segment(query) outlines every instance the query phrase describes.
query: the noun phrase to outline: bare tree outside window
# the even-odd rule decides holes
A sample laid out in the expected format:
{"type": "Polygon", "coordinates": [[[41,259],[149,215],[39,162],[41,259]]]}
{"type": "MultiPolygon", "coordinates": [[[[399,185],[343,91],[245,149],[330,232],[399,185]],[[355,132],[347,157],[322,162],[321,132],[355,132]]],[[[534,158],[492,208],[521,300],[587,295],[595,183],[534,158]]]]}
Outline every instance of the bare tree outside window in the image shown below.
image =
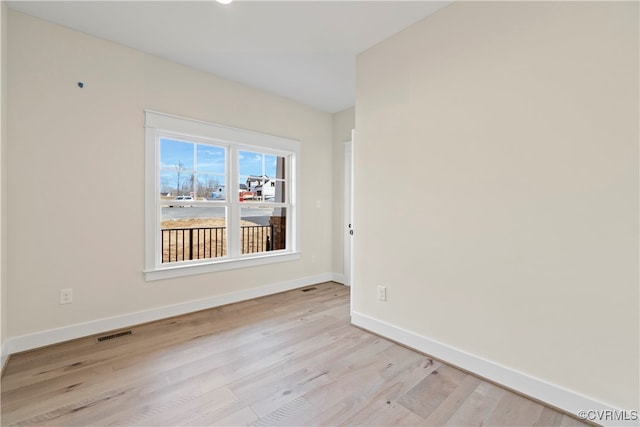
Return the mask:
{"type": "Polygon", "coordinates": [[[179,162],[175,165],[175,169],[177,177],[176,189],[178,192],[182,191],[181,182],[181,176],[182,174],[186,169],[181,161],[177,161],[179,162]]]}

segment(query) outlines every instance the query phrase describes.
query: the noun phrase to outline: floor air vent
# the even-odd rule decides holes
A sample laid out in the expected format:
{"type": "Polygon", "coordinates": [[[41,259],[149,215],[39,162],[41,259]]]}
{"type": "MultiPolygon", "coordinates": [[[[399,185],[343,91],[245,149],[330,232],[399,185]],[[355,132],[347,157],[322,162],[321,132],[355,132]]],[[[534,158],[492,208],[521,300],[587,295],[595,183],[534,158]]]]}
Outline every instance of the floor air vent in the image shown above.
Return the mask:
{"type": "Polygon", "coordinates": [[[306,292],[317,289],[316,287],[312,287],[310,288],[302,289],[302,292],[306,292]]]}
{"type": "Polygon", "coordinates": [[[98,337],[97,340],[99,342],[107,341],[129,335],[133,335],[131,330],[127,330],[127,331],[118,332],[116,333],[104,336],[98,337]]]}

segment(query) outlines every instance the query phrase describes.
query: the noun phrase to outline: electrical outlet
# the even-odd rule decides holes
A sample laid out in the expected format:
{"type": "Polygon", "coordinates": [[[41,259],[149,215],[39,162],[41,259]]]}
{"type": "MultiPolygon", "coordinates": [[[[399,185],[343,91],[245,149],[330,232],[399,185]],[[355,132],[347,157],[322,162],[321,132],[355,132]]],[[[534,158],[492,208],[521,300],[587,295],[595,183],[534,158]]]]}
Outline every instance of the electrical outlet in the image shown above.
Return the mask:
{"type": "Polygon", "coordinates": [[[382,301],[386,301],[387,299],[386,291],[386,287],[382,286],[378,286],[377,288],[377,292],[378,300],[382,301]]]}
{"type": "Polygon", "coordinates": [[[59,303],[62,304],[68,304],[72,303],[73,299],[73,290],[71,289],[61,289],[60,292],[60,299],[59,303]]]}

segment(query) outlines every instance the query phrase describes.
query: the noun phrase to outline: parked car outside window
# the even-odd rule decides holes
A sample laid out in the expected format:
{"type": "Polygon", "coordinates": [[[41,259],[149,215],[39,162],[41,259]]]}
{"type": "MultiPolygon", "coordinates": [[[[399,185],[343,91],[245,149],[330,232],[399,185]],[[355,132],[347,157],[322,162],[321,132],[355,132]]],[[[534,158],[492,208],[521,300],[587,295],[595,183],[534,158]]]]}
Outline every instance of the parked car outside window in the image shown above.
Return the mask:
{"type": "MultiPolygon", "coordinates": [[[[182,203],[190,201],[194,201],[193,197],[191,196],[179,196],[175,198],[174,201],[179,202],[180,202],[179,206],[177,203],[176,205],[179,207],[192,207],[192,205],[187,205],[189,206],[182,204],[182,203]]],[[[174,205],[173,205],[168,206],[173,209],[174,205]]]]}

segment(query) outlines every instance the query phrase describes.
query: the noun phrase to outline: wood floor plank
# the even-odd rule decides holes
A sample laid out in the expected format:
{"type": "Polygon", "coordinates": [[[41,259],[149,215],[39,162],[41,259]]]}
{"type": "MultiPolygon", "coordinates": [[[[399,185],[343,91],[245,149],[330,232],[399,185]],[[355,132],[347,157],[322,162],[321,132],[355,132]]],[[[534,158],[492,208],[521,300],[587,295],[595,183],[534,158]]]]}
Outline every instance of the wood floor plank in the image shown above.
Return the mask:
{"type": "Polygon", "coordinates": [[[425,417],[424,426],[433,426],[437,427],[445,425],[446,423],[463,403],[466,401],[469,396],[478,386],[481,382],[480,379],[470,375],[466,375],[459,384],[454,391],[449,394],[438,406],[425,417]]]}
{"type": "Polygon", "coordinates": [[[433,371],[403,397],[398,402],[408,409],[426,419],[457,389],[460,384],[468,375],[463,372],[445,365],[443,365],[438,369],[433,371]]]}
{"type": "Polygon", "coordinates": [[[414,413],[409,411],[407,415],[397,420],[395,424],[392,425],[395,427],[403,427],[424,426],[425,422],[424,418],[423,418],[418,415],[414,413]]]}
{"type": "Polygon", "coordinates": [[[486,421],[489,425],[502,426],[529,426],[535,424],[542,414],[543,406],[538,403],[511,392],[506,392],[500,400],[486,421]]]}
{"type": "Polygon", "coordinates": [[[169,395],[155,394],[146,400],[145,411],[136,411],[135,407],[129,406],[125,416],[119,414],[111,418],[110,425],[129,426],[136,425],[169,426],[180,425],[184,423],[186,414],[203,410],[214,411],[238,402],[237,398],[226,386],[210,389],[202,387],[182,387],[182,392],[169,395]]]}
{"type": "Polygon", "coordinates": [[[434,425],[467,426],[476,425],[585,426],[582,422],[387,340],[349,325],[349,287],[330,282],[128,328],[133,334],[101,342],[92,336],[11,356],[2,378],[2,426],[34,425],[59,426],[111,425],[120,426],[189,425],[342,425],[421,426],[434,425]]]}
{"type": "Polygon", "coordinates": [[[393,383],[381,383],[375,387],[371,387],[359,400],[352,400],[346,411],[332,417],[332,421],[325,424],[329,425],[393,425],[410,413],[411,411],[398,404],[396,399],[390,396],[397,396],[402,388],[402,382],[397,382],[393,383]]]}
{"type": "Polygon", "coordinates": [[[444,425],[450,427],[467,426],[474,425],[478,426],[483,425],[488,425],[486,421],[503,396],[507,391],[490,383],[482,381],[463,403],[453,414],[444,425]]]}
{"type": "Polygon", "coordinates": [[[353,416],[345,420],[339,425],[362,426],[391,426],[395,425],[404,419],[406,421],[408,415],[412,414],[411,411],[396,402],[390,401],[377,401],[377,404],[368,406],[360,410],[353,416]]]}
{"type": "Polygon", "coordinates": [[[228,416],[205,425],[220,426],[245,426],[250,425],[258,420],[257,415],[248,407],[244,407],[244,408],[228,416]]]}
{"type": "Polygon", "coordinates": [[[551,425],[561,425],[564,415],[548,407],[544,407],[538,419],[533,426],[538,427],[545,427],[551,425]]]}

